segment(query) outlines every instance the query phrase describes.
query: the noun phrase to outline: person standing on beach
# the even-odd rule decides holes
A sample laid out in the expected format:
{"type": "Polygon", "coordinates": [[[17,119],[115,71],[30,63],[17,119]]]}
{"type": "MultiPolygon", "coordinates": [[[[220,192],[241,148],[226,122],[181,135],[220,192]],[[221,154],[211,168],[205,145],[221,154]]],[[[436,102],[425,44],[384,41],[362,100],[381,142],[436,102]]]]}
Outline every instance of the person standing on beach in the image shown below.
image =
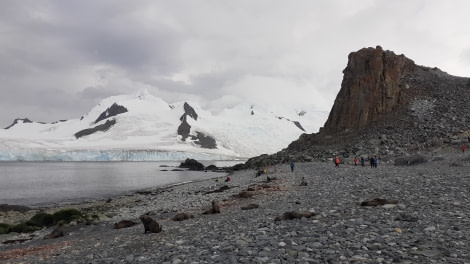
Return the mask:
{"type": "Polygon", "coordinates": [[[334,160],[335,166],[335,167],[339,167],[340,161],[338,156],[336,156],[334,160]]]}
{"type": "Polygon", "coordinates": [[[295,167],[293,160],[290,164],[291,169],[292,173],[294,170],[294,165],[295,167]]]}

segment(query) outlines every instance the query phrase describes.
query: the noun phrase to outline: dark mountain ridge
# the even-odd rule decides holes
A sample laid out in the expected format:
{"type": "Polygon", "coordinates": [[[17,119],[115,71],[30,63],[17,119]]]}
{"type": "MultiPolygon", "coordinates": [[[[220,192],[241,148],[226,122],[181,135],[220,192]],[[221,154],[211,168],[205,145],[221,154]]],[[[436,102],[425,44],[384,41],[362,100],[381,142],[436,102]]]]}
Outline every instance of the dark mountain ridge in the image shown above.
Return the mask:
{"type": "Polygon", "coordinates": [[[468,144],[470,137],[470,78],[452,76],[438,69],[418,65],[403,55],[397,55],[391,51],[385,51],[378,45],[376,48],[365,48],[349,54],[340,90],[325,124],[318,133],[301,135],[298,140],[294,141],[285,149],[273,155],[264,155],[250,159],[244,164],[250,168],[267,166],[292,161],[302,161],[325,160],[337,155],[343,160],[357,156],[369,157],[375,155],[388,158],[422,152],[436,152],[457,151],[462,144],[468,144]]]}

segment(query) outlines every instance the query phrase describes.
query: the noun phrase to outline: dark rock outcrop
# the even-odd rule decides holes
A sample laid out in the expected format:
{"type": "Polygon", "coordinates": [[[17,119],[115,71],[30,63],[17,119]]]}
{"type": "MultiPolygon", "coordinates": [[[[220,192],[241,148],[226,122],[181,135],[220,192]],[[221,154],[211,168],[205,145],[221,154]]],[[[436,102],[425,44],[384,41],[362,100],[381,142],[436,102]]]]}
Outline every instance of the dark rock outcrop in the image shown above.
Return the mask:
{"type": "Polygon", "coordinates": [[[127,112],[129,111],[125,107],[114,103],[111,107],[107,108],[107,110],[101,113],[99,117],[95,120],[95,124],[110,117],[127,112]]]}
{"type": "Polygon", "coordinates": [[[183,107],[185,112],[184,115],[190,116],[192,118],[197,121],[198,117],[198,115],[195,111],[193,107],[192,107],[186,102],[185,102],[183,107]]]}
{"type": "Polygon", "coordinates": [[[212,137],[206,134],[201,132],[195,131],[191,134],[191,127],[188,122],[188,118],[191,118],[197,121],[198,115],[194,109],[194,108],[190,106],[186,101],[183,106],[184,108],[184,112],[180,119],[181,123],[177,130],[177,134],[182,136],[182,140],[184,141],[188,138],[194,141],[195,144],[199,145],[203,148],[213,149],[217,148],[216,140],[212,137]]]}
{"type": "Polygon", "coordinates": [[[180,117],[181,123],[177,130],[177,134],[182,136],[183,141],[185,141],[188,137],[190,133],[191,127],[188,123],[186,119],[187,119],[187,117],[184,113],[181,118],[180,117]]]}
{"type": "Polygon", "coordinates": [[[305,130],[300,123],[301,122],[296,121],[292,121],[299,129],[305,132],[305,130]]]}
{"type": "Polygon", "coordinates": [[[201,132],[196,132],[196,136],[191,136],[191,137],[194,141],[194,143],[199,145],[203,148],[211,149],[215,149],[217,147],[216,140],[208,135],[205,134],[201,132]]]}
{"type": "Polygon", "coordinates": [[[455,148],[463,143],[467,143],[470,133],[468,103],[470,99],[470,79],[450,75],[438,69],[417,65],[403,55],[397,55],[390,51],[385,51],[378,45],[376,48],[365,48],[349,54],[347,67],[343,71],[344,76],[341,87],[327,121],[324,126],[318,133],[302,135],[285,149],[272,155],[263,155],[249,159],[243,168],[258,168],[293,161],[304,162],[302,161],[325,160],[337,155],[343,160],[350,157],[369,157],[373,156],[388,157],[404,156],[425,151],[444,151],[455,148]]]}
{"type": "Polygon", "coordinates": [[[114,120],[108,120],[103,124],[99,125],[89,129],[85,129],[78,132],[74,134],[77,139],[84,136],[90,135],[97,132],[101,131],[102,132],[109,130],[112,126],[116,124],[116,120],[112,119],[114,120]]]}
{"type": "Polygon", "coordinates": [[[179,167],[182,168],[186,168],[190,170],[195,170],[197,171],[204,170],[204,168],[205,168],[203,164],[199,162],[194,159],[190,159],[188,158],[183,162],[181,163],[179,167]]]}
{"type": "Polygon", "coordinates": [[[10,126],[4,128],[4,129],[8,129],[12,127],[21,122],[24,123],[32,123],[32,121],[27,118],[16,118],[10,126]]]}
{"type": "Polygon", "coordinates": [[[400,85],[402,76],[412,71],[415,67],[414,62],[402,55],[396,55],[390,51],[383,51],[381,47],[377,46],[376,48],[368,48],[355,52],[349,54],[347,67],[343,71],[344,75],[340,90],[337,96],[324,128],[325,131],[330,132],[340,131],[346,129],[360,128],[368,125],[372,122],[379,120],[395,109],[399,103],[403,104],[406,100],[403,100],[400,85]]]}
{"type": "Polygon", "coordinates": [[[19,212],[23,213],[28,211],[32,210],[32,208],[24,206],[18,205],[0,204],[0,212],[16,211],[19,212]]]}
{"type": "Polygon", "coordinates": [[[180,118],[181,123],[177,130],[178,135],[182,135],[183,141],[189,136],[191,127],[188,123],[187,120],[188,116],[192,118],[197,121],[198,116],[194,109],[186,102],[185,101],[183,108],[184,108],[184,112],[182,116],[180,118]]]}

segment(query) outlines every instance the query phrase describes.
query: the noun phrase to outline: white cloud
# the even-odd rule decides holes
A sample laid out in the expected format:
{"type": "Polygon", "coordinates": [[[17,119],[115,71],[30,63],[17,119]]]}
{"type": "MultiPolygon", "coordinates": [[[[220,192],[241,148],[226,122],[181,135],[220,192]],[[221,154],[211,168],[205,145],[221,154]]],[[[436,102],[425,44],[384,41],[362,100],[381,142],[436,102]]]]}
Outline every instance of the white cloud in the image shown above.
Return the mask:
{"type": "Polygon", "coordinates": [[[0,38],[0,75],[2,96],[0,102],[5,109],[0,115],[0,123],[5,127],[16,117],[24,116],[47,122],[79,117],[104,96],[131,92],[142,87],[169,102],[188,100],[198,101],[201,106],[210,106],[216,110],[253,99],[279,103],[294,102],[310,102],[328,112],[339,89],[349,53],[365,47],[381,46],[398,54],[402,53],[420,65],[437,67],[451,74],[466,76],[470,70],[470,29],[467,24],[470,2],[462,0],[450,2],[437,0],[399,1],[376,0],[362,1],[335,0],[331,1],[235,1],[146,1],[117,3],[109,0],[60,1],[4,0],[0,12],[0,32],[9,38],[0,38]]]}

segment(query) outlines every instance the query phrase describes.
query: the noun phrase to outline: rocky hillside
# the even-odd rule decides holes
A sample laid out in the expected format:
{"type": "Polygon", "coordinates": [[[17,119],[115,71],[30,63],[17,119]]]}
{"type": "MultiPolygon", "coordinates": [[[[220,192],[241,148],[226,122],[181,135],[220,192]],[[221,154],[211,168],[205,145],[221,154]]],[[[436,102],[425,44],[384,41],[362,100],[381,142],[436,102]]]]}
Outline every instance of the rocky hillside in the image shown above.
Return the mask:
{"type": "Polygon", "coordinates": [[[378,155],[383,159],[419,152],[435,152],[458,151],[462,144],[469,145],[470,129],[470,78],[451,76],[437,68],[431,68],[418,65],[403,55],[397,55],[393,52],[384,50],[378,45],[376,48],[364,48],[349,55],[341,87],[324,127],[316,134],[304,134],[285,149],[273,155],[265,155],[253,158],[246,162],[246,167],[261,167],[291,161],[325,160],[337,155],[343,160],[351,159],[355,156],[362,156],[366,157],[378,155]]]}

